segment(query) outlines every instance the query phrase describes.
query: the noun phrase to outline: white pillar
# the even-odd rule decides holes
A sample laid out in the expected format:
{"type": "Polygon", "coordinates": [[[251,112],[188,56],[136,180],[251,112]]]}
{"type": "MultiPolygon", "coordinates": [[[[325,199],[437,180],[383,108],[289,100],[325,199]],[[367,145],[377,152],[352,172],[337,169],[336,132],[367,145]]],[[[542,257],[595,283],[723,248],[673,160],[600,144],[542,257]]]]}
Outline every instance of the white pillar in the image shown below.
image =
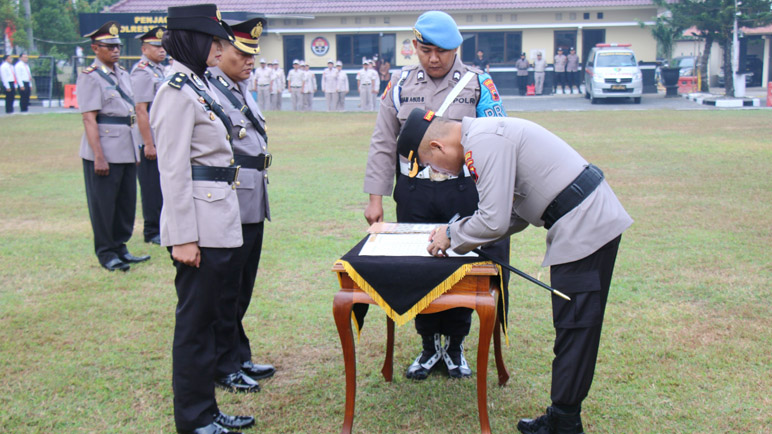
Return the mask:
{"type": "Polygon", "coordinates": [[[769,81],[769,76],[771,56],[772,35],[767,35],[763,37],[764,41],[763,59],[762,82],[762,88],[767,89],[769,81]]]}

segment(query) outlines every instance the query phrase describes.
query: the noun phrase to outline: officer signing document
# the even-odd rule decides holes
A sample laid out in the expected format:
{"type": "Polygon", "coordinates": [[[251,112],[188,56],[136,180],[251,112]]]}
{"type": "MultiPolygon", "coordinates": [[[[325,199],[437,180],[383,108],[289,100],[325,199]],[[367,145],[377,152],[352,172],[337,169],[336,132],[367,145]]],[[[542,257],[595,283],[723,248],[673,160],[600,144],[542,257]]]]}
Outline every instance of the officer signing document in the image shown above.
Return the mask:
{"type": "Polygon", "coordinates": [[[459,254],[523,230],[530,224],[547,229],[547,248],[542,266],[550,266],[551,286],[567,294],[573,301],[552,297],[555,337],[551,395],[552,405],[538,419],[521,419],[518,424],[519,431],[526,434],[582,434],[581,405],[591,386],[598,350],[603,318],[615,261],[622,234],[633,222],[605,180],[601,170],[588,162],[563,140],[535,123],[515,118],[465,118],[460,122],[439,118],[431,111],[414,109],[403,126],[398,139],[399,154],[410,155],[410,165],[425,165],[440,173],[457,176],[465,166],[474,180],[479,197],[478,208],[472,215],[434,229],[427,250],[434,256],[443,257],[449,248],[459,254]]]}

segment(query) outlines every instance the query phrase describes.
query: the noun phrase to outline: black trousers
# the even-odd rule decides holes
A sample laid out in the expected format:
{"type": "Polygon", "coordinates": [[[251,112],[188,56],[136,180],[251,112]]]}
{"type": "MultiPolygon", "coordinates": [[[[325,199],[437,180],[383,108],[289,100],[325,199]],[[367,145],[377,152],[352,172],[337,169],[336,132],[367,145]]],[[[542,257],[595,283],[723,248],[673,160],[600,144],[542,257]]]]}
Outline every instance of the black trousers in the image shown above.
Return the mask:
{"type": "Polygon", "coordinates": [[[567,73],[566,71],[568,84],[569,88],[571,88],[575,85],[578,90],[579,88],[579,83],[580,85],[579,76],[579,72],[577,71],[568,71],[567,73]]]}
{"type": "MultiPolygon", "coordinates": [[[[427,223],[447,223],[457,212],[463,217],[472,215],[477,208],[479,198],[474,181],[469,177],[462,177],[437,183],[427,179],[412,179],[400,174],[397,180],[393,197],[396,202],[397,221],[402,222],[427,223]]],[[[415,320],[415,326],[418,333],[424,335],[439,334],[468,336],[471,323],[472,308],[455,308],[449,310],[432,314],[419,314],[415,320]]],[[[509,261],[509,238],[499,241],[483,249],[493,256],[509,261]]],[[[505,286],[508,281],[508,272],[504,277],[505,286]]]]}
{"type": "Polygon", "coordinates": [[[556,70],[555,75],[555,80],[556,78],[555,85],[555,89],[557,89],[559,85],[560,86],[561,86],[564,93],[565,93],[566,79],[566,71],[558,72],[556,70]]]}
{"type": "Polygon", "coordinates": [[[94,162],[83,159],[83,167],[87,202],[93,231],[95,252],[101,264],[105,264],[120,255],[128,253],[126,244],[131,237],[133,230],[136,208],[136,163],[109,163],[109,174],[105,176],[96,175],[94,171],[94,162]]]}
{"type": "Polygon", "coordinates": [[[571,297],[571,302],[552,296],[553,316],[556,335],[553,351],[551,398],[553,403],[560,406],[579,406],[589,392],[592,383],[598,351],[603,319],[616,257],[621,239],[620,235],[589,256],[574,262],[551,266],[551,285],[571,297]]]}
{"type": "Polygon", "coordinates": [[[219,344],[216,330],[222,296],[230,289],[236,288],[238,284],[237,248],[202,248],[200,267],[196,268],[174,261],[177,272],[175,279],[175,284],[178,300],[175,315],[175,322],[173,346],[173,373],[174,411],[175,422],[177,430],[191,430],[211,423],[213,415],[218,409],[215,397],[214,382],[216,367],[216,348],[219,344]]]}
{"type": "Polygon", "coordinates": [[[14,109],[13,104],[14,104],[15,90],[15,83],[4,83],[5,101],[5,109],[6,113],[13,113],[14,109]],[[10,90],[6,90],[5,86],[9,86],[10,90]]]}
{"type": "Polygon", "coordinates": [[[29,103],[31,92],[30,82],[23,82],[24,86],[24,90],[19,89],[20,101],[20,112],[27,112],[28,110],[29,103]]]}
{"type": "Polygon", "coordinates": [[[148,160],[144,154],[144,145],[140,150],[140,163],[137,170],[137,177],[139,182],[144,223],[144,239],[146,242],[159,235],[160,214],[163,202],[160,185],[160,177],[157,164],[157,160],[148,160]]]}
{"type": "Polygon", "coordinates": [[[525,96],[527,93],[528,76],[522,76],[518,75],[517,78],[518,87],[520,96],[525,96]]]}
{"type": "Polygon", "coordinates": [[[250,304],[259,263],[262,246],[264,223],[242,224],[243,245],[238,249],[234,260],[237,266],[235,273],[238,280],[235,291],[227,291],[221,299],[220,310],[217,328],[217,335],[224,338],[217,341],[217,366],[216,375],[223,376],[238,371],[243,362],[250,361],[252,356],[250,342],[244,330],[242,321],[250,304]]]}

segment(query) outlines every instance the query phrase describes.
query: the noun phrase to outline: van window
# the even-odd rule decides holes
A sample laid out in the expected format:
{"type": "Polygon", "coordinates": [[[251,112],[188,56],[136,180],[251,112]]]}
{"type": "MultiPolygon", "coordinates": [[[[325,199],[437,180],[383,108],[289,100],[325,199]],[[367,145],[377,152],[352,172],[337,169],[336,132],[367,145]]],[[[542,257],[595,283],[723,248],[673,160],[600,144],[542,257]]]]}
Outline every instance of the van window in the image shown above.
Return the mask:
{"type": "Polygon", "coordinates": [[[596,67],[618,67],[637,66],[633,53],[625,52],[599,52],[596,61],[596,67]]]}

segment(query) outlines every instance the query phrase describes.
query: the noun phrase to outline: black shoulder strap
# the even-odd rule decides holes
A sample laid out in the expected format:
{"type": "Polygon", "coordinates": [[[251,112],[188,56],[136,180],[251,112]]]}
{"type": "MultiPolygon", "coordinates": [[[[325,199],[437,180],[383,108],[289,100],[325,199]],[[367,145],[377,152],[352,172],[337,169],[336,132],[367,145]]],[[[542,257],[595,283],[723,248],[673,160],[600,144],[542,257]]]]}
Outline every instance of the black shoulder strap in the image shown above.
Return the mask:
{"type": "Polygon", "coordinates": [[[111,85],[114,86],[123,99],[129,103],[134,108],[135,104],[131,97],[130,97],[121,89],[119,85],[114,82],[109,76],[108,74],[103,71],[101,67],[94,68],[97,73],[111,85]]]}
{"type": "Polygon", "coordinates": [[[263,138],[267,145],[268,141],[266,132],[252,112],[250,108],[245,104],[242,105],[235,95],[230,91],[226,85],[222,82],[220,77],[215,78],[208,70],[205,74],[209,81],[211,83],[229,100],[233,107],[242,112],[250,121],[255,127],[257,131],[263,138]]]}
{"type": "MultiPolygon", "coordinates": [[[[199,97],[203,99],[206,104],[224,124],[228,133],[228,139],[232,147],[232,135],[233,125],[221,105],[214,101],[211,96],[207,94],[204,90],[200,88],[189,79],[188,79],[183,82],[189,85],[196,93],[199,97]]],[[[176,81],[176,75],[170,82],[176,81]]]]}

